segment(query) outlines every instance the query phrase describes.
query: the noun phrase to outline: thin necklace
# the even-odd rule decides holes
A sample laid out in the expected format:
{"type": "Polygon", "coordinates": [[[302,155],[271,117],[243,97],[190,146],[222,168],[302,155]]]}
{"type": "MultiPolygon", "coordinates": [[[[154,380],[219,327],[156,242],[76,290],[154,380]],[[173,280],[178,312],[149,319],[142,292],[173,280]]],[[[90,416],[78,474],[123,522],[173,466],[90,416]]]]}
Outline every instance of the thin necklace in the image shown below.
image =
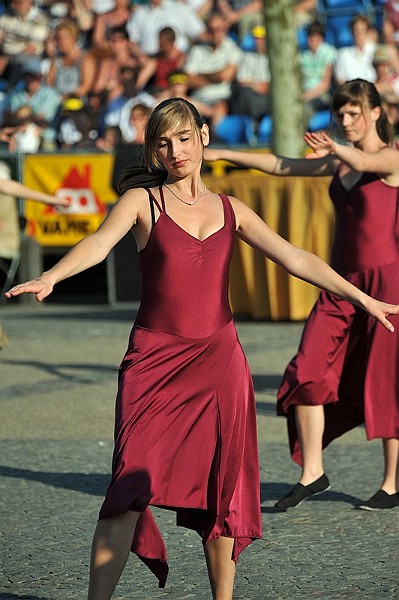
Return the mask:
{"type": "Polygon", "coordinates": [[[207,189],[205,185],[204,189],[199,194],[198,198],[194,201],[193,202],[189,202],[185,200],[180,197],[165,183],[163,185],[179,200],[183,203],[189,206],[192,206],[199,202],[205,193],[207,189]]]}

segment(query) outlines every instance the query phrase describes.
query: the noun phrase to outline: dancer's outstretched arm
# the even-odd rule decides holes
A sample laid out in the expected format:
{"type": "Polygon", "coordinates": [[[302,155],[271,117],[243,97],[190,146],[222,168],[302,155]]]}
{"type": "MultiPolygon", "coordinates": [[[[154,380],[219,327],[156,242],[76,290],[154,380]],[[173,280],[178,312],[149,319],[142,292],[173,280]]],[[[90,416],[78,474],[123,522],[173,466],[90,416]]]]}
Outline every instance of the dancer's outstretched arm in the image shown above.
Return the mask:
{"type": "MultiPolygon", "coordinates": [[[[246,205],[235,198],[231,198],[236,217],[237,229],[238,236],[265,256],[282,267],[291,274],[318,287],[330,292],[360,307],[381,322],[391,333],[395,329],[386,316],[399,314],[399,305],[381,302],[369,296],[343,278],[321,259],[315,255],[297,247],[291,244],[269,228],[259,216],[246,205]]],[[[395,302],[399,299],[391,299],[395,302]]]]}
{"type": "Polygon", "coordinates": [[[33,293],[40,302],[51,293],[56,283],[83,271],[99,263],[106,258],[109,252],[124,235],[138,223],[143,212],[148,209],[148,194],[141,188],[127,191],[116,204],[111,212],[96,232],[84,238],[77,244],[55,265],[36,279],[14,286],[5,294],[8,299],[26,293],[33,293]]]}
{"type": "Polygon", "coordinates": [[[237,165],[262,171],[266,173],[281,176],[325,176],[332,175],[335,171],[339,162],[335,156],[328,156],[313,160],[309,160],[305,158],[293,159],[276,155],[269,153],[249,152],[237,151],[226,149],[215,149],[207,147],[204,153],[204,159],[207,161],[225,160],[237,165]]]}
{"type": "Polygon", "coordinates": [[[46,204],[58,206],[69,206],[69,202],[67,199],[35,190],[28,187],[15,180],[9,179],[0,179],[0,193],[5,194],[19,198],[28,198],[35,201],[42,202],[46,204]]]}

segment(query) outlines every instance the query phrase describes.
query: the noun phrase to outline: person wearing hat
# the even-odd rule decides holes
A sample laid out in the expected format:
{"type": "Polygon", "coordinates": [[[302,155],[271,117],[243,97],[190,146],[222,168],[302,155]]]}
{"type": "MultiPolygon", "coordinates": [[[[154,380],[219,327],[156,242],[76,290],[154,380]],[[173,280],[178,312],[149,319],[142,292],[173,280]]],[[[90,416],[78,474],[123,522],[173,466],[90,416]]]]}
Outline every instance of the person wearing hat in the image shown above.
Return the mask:
{"type": "Polygon", "coordinates": [[[236,79],[233,85],[233,89],[230,101],[230,110],[232,114],[245,114],[251,116],[257,123],[266,114],[270,113],[270,102],[269,98],[270,76],[269,62],[266,52],[266,29],[264,25],[258,25],[251,30],[255,41],[255,51],[244,52],[242,58],[238,67],[236,79]]]}
{"type": "Polygon", "coordinates": [[[42,136],[44,149],[54,149],[55,139],[55,121],[61,102],[61,96],[57,90],[43,82],[39,59],[32,58],[24,65],[23,80],[23,87],[20,89],[13,89],[8,92],[5,100],[6,106],[6,110],[11,118],[23,107],[29,107],[32,113],[32,117],[43,127],[42,136]]]}

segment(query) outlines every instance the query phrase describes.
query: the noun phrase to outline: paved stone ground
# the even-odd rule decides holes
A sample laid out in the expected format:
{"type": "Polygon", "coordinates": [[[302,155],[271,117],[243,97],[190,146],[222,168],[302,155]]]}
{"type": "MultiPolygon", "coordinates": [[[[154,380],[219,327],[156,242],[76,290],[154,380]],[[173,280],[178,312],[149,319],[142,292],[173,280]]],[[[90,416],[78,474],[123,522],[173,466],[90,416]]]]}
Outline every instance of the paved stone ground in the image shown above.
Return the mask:
{"type": "MultiPolygon", "coordinates": [[[[116,369],[124,352],[135,307],[35,305],[29,306],[7,303],[1,310],[0,316],[11,344],[0,352],[0,519],[0,600],[83,600],[85,596],[91,538],[109,475],[112,447],[113,409],[116,385],[116,369]]],[[[354,508],[360,499],[368,498],[378,487],[382,471],[382,457],[379,441],[366,443],[363,430],[359,428],[337,441],[325,453],[326,469],[333,485],[330,491],[287,513],[274,512],[273,504],[298,478],[298,468],[289,460],[284,419],[274,416],[275,391],[285,365],[296,349],[302,324],[238,322],[238,330],[252,369],[257,393],[264,539],[251,545],[240,557],[234,600],[360,599],[359,600],[399,599],[398,560],[399,509],[380,513],[359,511],[354,508]]],[[[211,600],[201,545],[197,535],[174,525],[173,512],[156,510],[156,516],[168,547],[170,563],[170,576],[165,590],[159,590],[153,577],[134,556],[130,559],[114,596],[116,600],[198,599],[211,600]]]]}

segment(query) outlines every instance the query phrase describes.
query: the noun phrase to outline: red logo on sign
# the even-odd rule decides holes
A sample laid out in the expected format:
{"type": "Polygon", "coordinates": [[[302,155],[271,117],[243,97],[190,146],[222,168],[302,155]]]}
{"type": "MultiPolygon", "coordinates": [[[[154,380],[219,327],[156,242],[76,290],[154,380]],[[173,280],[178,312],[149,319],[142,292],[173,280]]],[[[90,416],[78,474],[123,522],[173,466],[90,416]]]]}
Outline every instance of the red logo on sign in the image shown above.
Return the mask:
{"type": "Polygon", "coordinates": [[[59,207],[47,206],[46,213],[55,212],[67,215],[88,214],[103,214],[106,212],[105,205],[97,195],[95,191],[91,186],[91,165],[89,164],[83,166],[83,171],[81,174],[76,166],[72,167],[55,193],[56,196],[66,198],[69,202],[69,207],[59,207]]]}

